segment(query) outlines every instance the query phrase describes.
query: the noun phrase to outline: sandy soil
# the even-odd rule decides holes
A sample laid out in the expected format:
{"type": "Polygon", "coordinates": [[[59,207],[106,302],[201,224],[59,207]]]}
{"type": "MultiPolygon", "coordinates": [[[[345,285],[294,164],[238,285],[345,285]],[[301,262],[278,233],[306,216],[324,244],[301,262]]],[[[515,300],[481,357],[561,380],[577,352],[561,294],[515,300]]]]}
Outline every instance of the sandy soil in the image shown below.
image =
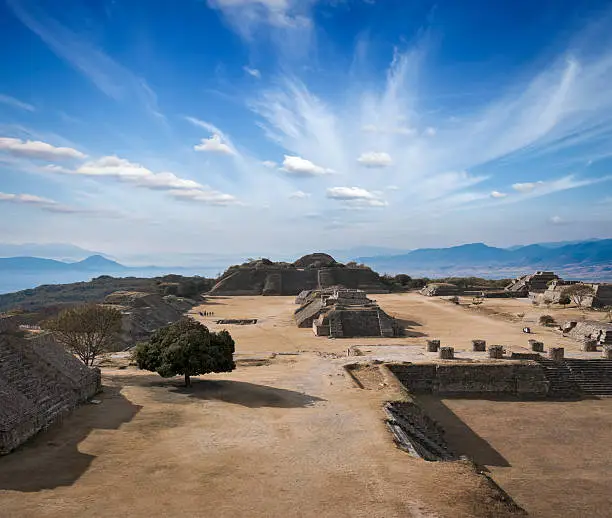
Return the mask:
{"type": "MultiPolygon", "coordinates": [[[[161,516],[183,513],[193,516],[248,517],[304,516],[431,517],[500,517],[513,515],[496,493],[468,463],[429,463],[417,460],[396,449],[383,423],[382,401],[396,396],[389,387],[376,390],[358,389],[341,367],[354,359],[345,356],[350,345],[386,343],[384,339],[332,340],[315,337],[310,330],[296,328],[292,320],[293,297],[218,297],[192,312],[212,329],[222,328],[213,321],[222,318],[258,318],[257,325],[227,326],[237,342],[238,367],[234,373],[197,377],[192,390],[182,389],[179,378],[168,380],[132,369],[103,369],[105,389],[99,405],[87,404],[16,452],[0,460],[0,517],[161,516]],[[199,311],[214,311],[214,317],[199,317],[199,311]]],[[[442,301],[413,294],[376,295],[384,309],[408,323],[410,337],[387,340],[407,346],[406,351],[421,351],[426,337],[435,337],[458,348],[469,348],[472,337],[519,348],[527,344],[521,323],[510,322],[442,301]]],[[[543,328],[536,331],[546,343],[562,343],[574,348],[578,345],[543,328]]]]}
{"type": "Polygon", "coordinates": [[[531,517],[603,518],[612,516],[612,494],[609,489],[612,467],[612,398],[566,402],[537,401],[532,402],[427,398],[418,398],[430,415],[444,426],[450,446],[490,470],[494,478],[531,517]]]}

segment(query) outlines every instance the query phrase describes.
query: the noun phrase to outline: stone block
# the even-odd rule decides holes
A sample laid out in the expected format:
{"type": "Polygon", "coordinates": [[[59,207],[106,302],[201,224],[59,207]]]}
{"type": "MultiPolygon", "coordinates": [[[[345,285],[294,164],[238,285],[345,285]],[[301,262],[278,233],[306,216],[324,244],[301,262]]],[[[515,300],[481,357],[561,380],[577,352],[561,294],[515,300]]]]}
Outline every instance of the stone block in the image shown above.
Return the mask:
{"type": "Polygon", "coordinates": [[[544,352],[544,343],[539,341],[533,340],[529,340],[531,346],[531,350],[535,352],[544,352]]]}
{"type": "Polygon", "coordinates": [[[551,347],[549,351],[549,359],[559,362],[564,360],[564,348],[562,347],[551,347]]]}
{"type": "Polygon", "coordinates": [[[504,350],[503,346],[499,345],[493,345],[488,348],[489,357],[495,359],[501,359],[503,358],[504,350]]]}
{"type": "Polygon", "coordinates": [[[482,352],[486,351],[486,342],[485,340],[477,339],[473,339],[472,342],[473,347],[473,351],[478,352],[482,352]]]}
{"type": "Polygon", "coordinates": [[[440,347],[440,340],[427,340],[427,351],[430,352],[438,352],[438,351],[440,347]]]}
{"type": "Polygon", "coordinates": [[[597,351],[597,340],[585,339],[582,344],[581,350],[585,352],[593,352],[597,351]]]}
{"type": "Polygon", "coordinates": [[[452,347],[441,347],[439,350],[439,358],[442,359],[453,359],[454,357],[454,348],[452,347]]]}
{"type": "Polygon", "coordinates": [[[602,353],[602,357],[605,359],[612,360],[612,345],[607,344],[603,346],[602,353]]]}

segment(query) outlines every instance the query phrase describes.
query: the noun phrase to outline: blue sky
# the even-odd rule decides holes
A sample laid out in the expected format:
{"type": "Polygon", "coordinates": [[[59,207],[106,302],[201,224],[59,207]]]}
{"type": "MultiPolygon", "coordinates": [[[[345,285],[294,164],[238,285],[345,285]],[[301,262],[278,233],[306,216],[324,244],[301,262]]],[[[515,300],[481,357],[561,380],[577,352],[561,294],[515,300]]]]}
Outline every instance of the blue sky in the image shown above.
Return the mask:
{"type": "Polygon", "coordinates": [[[74,0],[0,0],[0,242],[68,242],[125,259],[144,255],[169,261],[181,254],[214,253],[283,256],[309,251],[371,245],[408,249],[481,241],[501,246],[532,242],[612,236],[612,12],[610,2],[366,0],[191,0],[164,1],[74,0]]]}

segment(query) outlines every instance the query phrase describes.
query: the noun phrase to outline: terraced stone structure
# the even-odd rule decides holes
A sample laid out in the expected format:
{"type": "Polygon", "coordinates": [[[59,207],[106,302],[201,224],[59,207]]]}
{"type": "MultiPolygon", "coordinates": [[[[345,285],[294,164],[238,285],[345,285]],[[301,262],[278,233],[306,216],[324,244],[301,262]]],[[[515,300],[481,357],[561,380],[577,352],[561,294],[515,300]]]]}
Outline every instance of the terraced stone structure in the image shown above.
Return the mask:
{"type": "Polygon", "coordinates": [[[592,289],[594,295],[585,297],[581,304],[584,307],[600,308],[608,306],[612,306],[612,283],[580,283],[576,281],[566,281],[558,279],[549,284],[546,290],[538,293],[534,292],[530,292],[530,298],[540,303],[557,303],[560,301],[565,289],[574,284],[584,284],[592,289]]]}
{"type": "Polygon", "coordinates": [[[535,273],[516,278],[513,282],[506,286],[505,290],[517,297],[526,297],[531,293],[541,293],[548,289],[548,285],[550,282],[558,280],[559,278],[554,272],[546,271],[537,271],[535,273]]]}
{"type": "Polygon", "coordinates": [[[304,256],[293,263],[279,262],[273,262],[268,259],[255,260],[228,268],[221,278],[208,294],[213,295],[225,295],[229,296],[250,295],[297,295],[310,290],[315,290],[339,286],[352,289],[361,289],[368,293],[385,293],[389,291],[377,273],[365,266],[349,266],[338,262],[328,254],[316,253],[304,256]]]}
{"type": "Polygon", "coordinates": [[[121,340],[117,348],[122,349],[133,345],[139,341],[146,340],[157,329],[180,319],[186,311],[194,305],[193,301],[171,295],[163,296],[153,293],[130,291],[116,291],[106,297],[104,303],[120,310],[123,316],[122,321],[122,327],[121,340]]]}
{"type": "Polygon", "coordinates": [[[294,316],[298,326],[303,328],[312,327],[314,333],[318,336],[326,336],[334,338],[379,336],[386,337],[400,336],[402,332],[401,326],[378,306],[376,302],[368,298],[364,291],[338,288],[332,290],[326,289],[315,291],[309,294],[304,304],[294,312],[294,316]]]}
{"type": "Polygon", "coordinates": [[[562,332],[579,341],[593,340],[599,345],[612,345],[612,324],[608,324],[597,321],[587,320],[583,321],[567,321],[561,327],[562,332]]]}
{"type": "Polygon", "coordinates": [[[421,290],[420,293],[426,296],[455,296],[460,294],[460,290],[456,285],[448,283],[429,283],[426,287],[421,290]]]}
{"type": "Polygon", "coordinates": [[[24,337],[17,325],[4,318],[0,318],[0,454],[7,454],[31,437],[54,422],[99,391],[100,387],[100,371],[96,369],[89,369],[62,348],[47,334],[38,335],[29,339],[24,337]]]}

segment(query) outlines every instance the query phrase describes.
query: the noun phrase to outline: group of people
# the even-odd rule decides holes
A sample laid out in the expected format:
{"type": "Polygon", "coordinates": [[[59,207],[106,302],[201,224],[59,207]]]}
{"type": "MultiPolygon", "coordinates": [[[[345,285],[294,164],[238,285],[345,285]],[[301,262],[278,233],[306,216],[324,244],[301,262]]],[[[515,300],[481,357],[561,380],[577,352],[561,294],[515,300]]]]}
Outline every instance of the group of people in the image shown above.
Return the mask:
{"type": "Polygon", "coordinates": [[[214,312],[206,311],[202,312],[199,312],[199,315],[202,316],[213,316],[214,314],[214,312]]]}

